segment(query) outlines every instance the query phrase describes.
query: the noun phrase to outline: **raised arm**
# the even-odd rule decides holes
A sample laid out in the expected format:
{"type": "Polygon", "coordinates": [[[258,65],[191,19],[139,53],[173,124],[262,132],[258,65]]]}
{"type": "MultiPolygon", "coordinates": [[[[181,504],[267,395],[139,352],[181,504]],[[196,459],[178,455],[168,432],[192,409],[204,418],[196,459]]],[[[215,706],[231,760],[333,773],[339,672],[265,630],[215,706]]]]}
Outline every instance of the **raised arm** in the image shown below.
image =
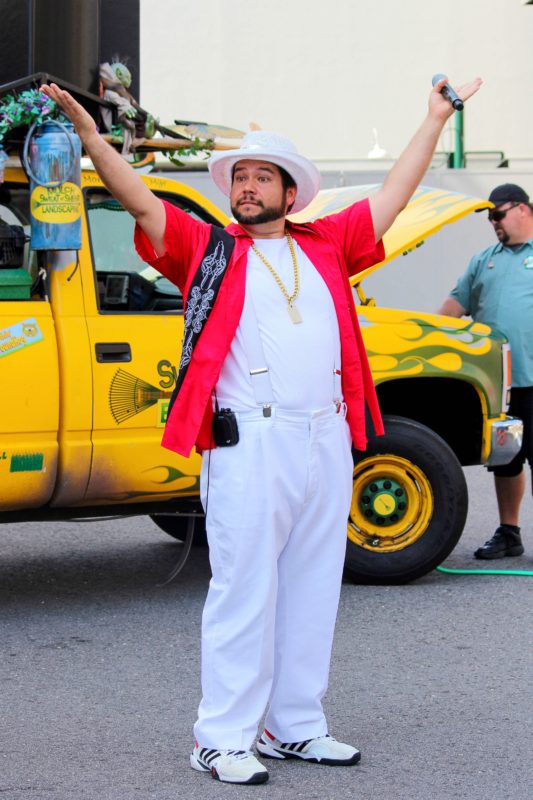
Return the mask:
{"type": "Polygon", "coordinates": [[[55,84],[41,86],[41,91],[55,101],[72,122],[86,151],[90,157],[98,174],[110,192],[139,223],[148,237],[157,254],[161,255],[165,252],[164,237],[166,220],[164,207],[160,200],[150,191],[131,167],[112,146],[105,142],[98,132],[94,121],[85,109],[66,91],[61,89],[55,84]]]}
{"type": "MultiPolygon", "coordinates": [[[[441,93],[442,88],[447,81],[445,77],[434,86],[429,98],[428,113],[422,124],[396,162],[388,174],[382,186],[370,199],[376,241],[379,241],[408,202],[428,168],[445,123],[454,112],[452,105],[441,93]]],[[[478,91],[482,83],[481,78],[477,78],[456,90],[460,98],[465,101],[478,91]]]]}

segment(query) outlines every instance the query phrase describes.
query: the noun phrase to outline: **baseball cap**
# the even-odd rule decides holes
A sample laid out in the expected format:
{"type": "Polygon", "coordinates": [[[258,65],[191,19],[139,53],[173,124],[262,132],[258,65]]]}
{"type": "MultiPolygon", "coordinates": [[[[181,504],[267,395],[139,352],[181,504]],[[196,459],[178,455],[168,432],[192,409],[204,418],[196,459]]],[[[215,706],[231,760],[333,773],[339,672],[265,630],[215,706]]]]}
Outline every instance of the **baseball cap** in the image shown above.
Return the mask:
{"type": "Polygon", "coordinates": [[[525,191],[518,185],[510,183],[506,183],[498,186],[492,190],[488,199],[497,207],[507,202],[513,202],[529,204],[529,197],[525,191]]]}

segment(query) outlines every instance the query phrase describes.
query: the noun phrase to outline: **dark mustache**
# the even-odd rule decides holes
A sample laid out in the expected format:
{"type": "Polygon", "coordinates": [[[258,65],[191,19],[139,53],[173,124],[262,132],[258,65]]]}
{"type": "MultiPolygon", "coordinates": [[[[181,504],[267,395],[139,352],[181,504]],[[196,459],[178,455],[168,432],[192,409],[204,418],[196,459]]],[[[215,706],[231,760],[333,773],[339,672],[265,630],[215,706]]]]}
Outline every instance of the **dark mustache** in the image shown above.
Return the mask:
{"type": "Polygon", "coordinates": [[[239,206],[247,202],[253,202],[262,208],[264,208],[264,204],[260,200],[255,198],[252,196],[245,196],[245,197],[238,201],[237,206],[239,206]]]}

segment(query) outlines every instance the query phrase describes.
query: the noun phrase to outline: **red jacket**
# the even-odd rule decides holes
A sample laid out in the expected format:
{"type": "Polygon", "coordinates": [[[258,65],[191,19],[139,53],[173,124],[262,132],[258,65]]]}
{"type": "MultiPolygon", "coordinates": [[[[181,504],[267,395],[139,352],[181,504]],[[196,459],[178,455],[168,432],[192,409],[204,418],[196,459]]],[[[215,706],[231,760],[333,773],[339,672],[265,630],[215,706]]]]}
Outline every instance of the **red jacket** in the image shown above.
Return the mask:
{"type": "MultiPolygon", "coordinates": [[[[348,277],[384,259],[383,243],[375,244],[373,224],[368,200],[363,200],[343,211],[313,222],[298,225],[286,222],[291,234],[314,265],[330,290],[338,318],[341,345],[342,385],[354,447],[363,451],[366,445],[365,418],[365,401],[369,408],[376,433],[384,433],[374,386],[360,330],[348,277]]],[[[183,383],[169,415],[162,442],[164,446],[187,457],[194,445],[201,451],[209,448],[211,440],[212,394],[239,322],[244,302],[247,255],[252,239],[235,223],[225,229],[235,237],[235,246],[211,313],[197,342],[183,383]]],[[[163,201],[166,209],[165,254],[155,258],[153,247],[138,224],[135,231],[135,244],[140,257],[177,285],[187,298],[190,283],[202,259],[209,240],[210,226],[193,218],[171,204],[163,201]]]]}

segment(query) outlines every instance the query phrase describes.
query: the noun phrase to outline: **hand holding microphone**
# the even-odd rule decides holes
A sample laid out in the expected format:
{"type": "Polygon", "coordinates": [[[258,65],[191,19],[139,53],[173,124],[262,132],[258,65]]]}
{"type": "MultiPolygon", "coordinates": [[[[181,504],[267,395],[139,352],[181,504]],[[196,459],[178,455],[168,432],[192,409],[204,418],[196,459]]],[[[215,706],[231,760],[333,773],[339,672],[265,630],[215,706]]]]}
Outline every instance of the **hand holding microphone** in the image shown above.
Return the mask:
{"type": "MultiPolygon", "coordinates": [[[[445,83],[440,92],[451,104],[455,111],[462,111],[464,107],[464,103],[449,83],[445,83]]],[[[441,81],[447,78],[447,76],[441,73],[436,73],[432,79],[432,85],[434,86],[441,81]]]]}

